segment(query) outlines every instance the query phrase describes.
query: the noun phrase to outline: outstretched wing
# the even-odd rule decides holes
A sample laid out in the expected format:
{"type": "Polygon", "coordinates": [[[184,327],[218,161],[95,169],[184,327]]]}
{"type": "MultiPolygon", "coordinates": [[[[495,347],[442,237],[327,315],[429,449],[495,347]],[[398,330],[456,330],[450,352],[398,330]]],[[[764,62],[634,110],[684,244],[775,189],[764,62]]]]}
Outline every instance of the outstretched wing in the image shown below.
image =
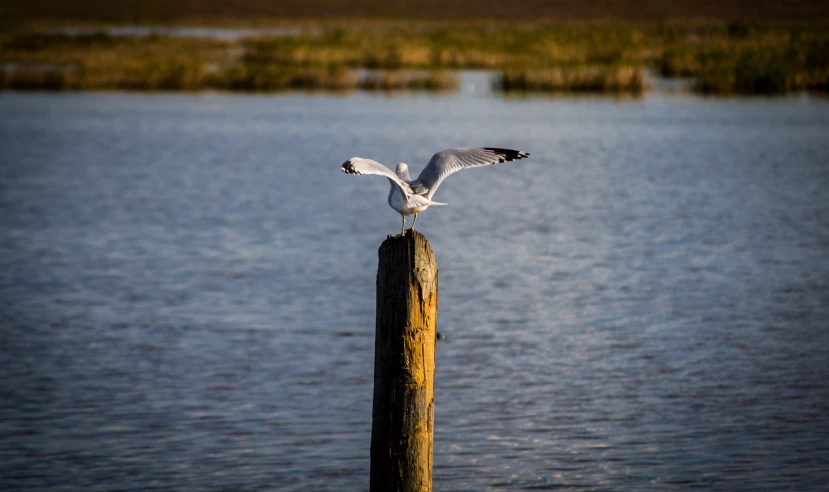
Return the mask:
{"type": "Polygon", "coordinates": [[[510,149],[494,148],[459,148],[448,150],[435,154],[421,173],[417,180],[410,184],[417,194],[423,193],[430,200],[443,180],[452,174],[466,168],[491,165],[521,159],[528,157],[529,153],[510,149]]]}
{"type": "Polygon", "coordinates": [[[380,175],[389,179],[389,181],[400,187],[406,197],[408,197],[413,193],[408,183],[403,181],[393,172],[385,166],[378,162],[368,159],[353,157],[343,163],[341,170],[346,174],[361,175],[380,175]]]}

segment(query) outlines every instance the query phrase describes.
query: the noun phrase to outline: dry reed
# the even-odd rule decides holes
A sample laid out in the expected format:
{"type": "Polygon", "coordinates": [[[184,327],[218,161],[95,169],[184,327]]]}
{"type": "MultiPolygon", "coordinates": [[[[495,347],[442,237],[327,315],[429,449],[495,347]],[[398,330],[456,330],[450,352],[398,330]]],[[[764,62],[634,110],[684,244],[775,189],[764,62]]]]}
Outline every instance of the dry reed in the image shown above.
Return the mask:
{"type": "Polygon", "coordinates": [[[623,92],[640,93],[650,86],[641,67],[615,67],[594,66],[586,67],[561,68],[542,70],[506,70],[495,76],[493,80],[494,87],[503,91],[578,92],[623,92]]]}

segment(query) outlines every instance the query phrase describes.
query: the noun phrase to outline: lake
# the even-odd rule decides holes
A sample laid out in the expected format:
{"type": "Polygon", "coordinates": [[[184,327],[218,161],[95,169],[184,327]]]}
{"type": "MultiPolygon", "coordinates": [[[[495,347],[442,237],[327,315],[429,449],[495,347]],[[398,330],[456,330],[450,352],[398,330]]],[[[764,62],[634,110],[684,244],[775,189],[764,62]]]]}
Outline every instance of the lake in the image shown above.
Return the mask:
{"type": "Polygon", "coordinates": [[[434,475],[435,491],[546,490],[678,490],[695,487],[729,490],[817,490],[829,482],[829,102],[816,96],[714,99],[666,89],[635,99],[604,97],[503,97],[486,90],[486,79],[465,76],[462,92],[447,94],[274,94],[0,93],[0,457],[0,480],[8,490],[331,490],[367,490],[373,381],[376,250],[387,235],[399,233],[400,217],[386,205],[387,180],[343,175],[339,165],[354,155],[393,165],[403,160],[417,173],[435,151],[462,146],[508,147],[530,152],[530,159],[458,173],[444,183],[434,198],[450,205],[421,213],[416,226],[432,243],[440,270],[439,331],[447,336],[437,346],[434,475]]]}

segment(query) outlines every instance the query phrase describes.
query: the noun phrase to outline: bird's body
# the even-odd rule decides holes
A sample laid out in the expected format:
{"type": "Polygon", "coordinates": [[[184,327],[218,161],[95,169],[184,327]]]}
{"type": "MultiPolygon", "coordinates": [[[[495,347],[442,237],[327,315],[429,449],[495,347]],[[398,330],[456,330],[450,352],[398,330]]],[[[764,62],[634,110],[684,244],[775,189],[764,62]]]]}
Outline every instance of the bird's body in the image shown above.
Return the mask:
{"type": "Polygon", "coordinates": [[[447,205],[446,203],[434,202],[421,195],[413,194],[407,196],[403,190],[392,182],[388,198],[388,205],[403,216],[407,216],[425,211],[430,205],[447,205]]]}
{"type": "Polygon", "coordinates": [[[343,163],[342,172],[359,175],[370,174],[385,176],[390,182],[388,201],[389,206],[401,215],[403,224],[400,234],[404,234],[406,216],[414,214],[413,229],[418,213],[425,211],[431,205],[448,205],[430,200],[438,187],[446,177],[460,170],[470,167],[484,166],[526,158],[530,154],[510,149],[492,148],[460,148],[439,152],[433,156],[416,180],[411,180],[407,164],[399,163],[394,173],[385,166],[373,160],[354,157],[343,163]]]}

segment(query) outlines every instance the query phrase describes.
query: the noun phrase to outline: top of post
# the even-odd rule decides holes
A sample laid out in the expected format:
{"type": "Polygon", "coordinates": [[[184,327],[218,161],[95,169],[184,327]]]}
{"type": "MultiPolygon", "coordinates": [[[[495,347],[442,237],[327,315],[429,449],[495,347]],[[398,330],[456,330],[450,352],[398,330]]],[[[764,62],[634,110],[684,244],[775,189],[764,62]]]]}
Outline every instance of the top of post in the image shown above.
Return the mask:
{"type": "Polygon", "coordinates": [[[407,251],[414,252],[416,256],[418,252],[426,253],[434,262],[434,254],[429,242],[423,234],[415,230],[407,230],[404,235],[388,236],[381,245],[379,252],[381,256],[386,252],[397,251],[401,248],[406,248],[407,251]]]}
{"type": "Polygon", "coordinates": [[[399,242],[404,240],[415,241],[423,241],[428,243],[428,241],[423,234],[416,230],[405,230],[405,234],[401,235],[388,235],[383,244],[394,242],[399,242]]]}
{"type": "Polygon", "coordinates": [[[423,292],[431,292],[436,288],[437,272],[437,265],[433,251],[428,241],[424,235],[417,231],[408,230],[404,235],[390,236],[382,243],[378,251],[380,262],[380,267],[378,271],[378,277],[393,274],[397,272],[419,283],[423,292]]]}

